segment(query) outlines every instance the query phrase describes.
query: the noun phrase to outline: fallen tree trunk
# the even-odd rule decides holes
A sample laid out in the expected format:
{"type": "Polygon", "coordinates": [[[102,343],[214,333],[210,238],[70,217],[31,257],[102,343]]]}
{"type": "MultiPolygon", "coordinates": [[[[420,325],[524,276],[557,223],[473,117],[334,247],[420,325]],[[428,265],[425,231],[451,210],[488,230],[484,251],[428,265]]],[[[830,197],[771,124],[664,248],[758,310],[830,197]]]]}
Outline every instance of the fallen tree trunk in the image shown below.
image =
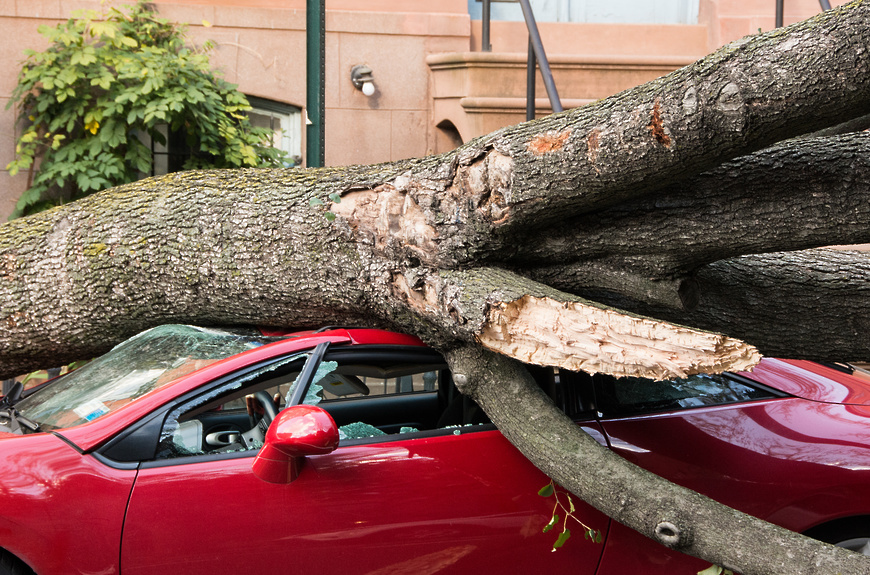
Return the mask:
{"type": "MultiPolygon", "coordinates": [[[[306,327],[328,323],[379,323],[415,333],[447,352],[454,368],[470,382],[463,389],[477,399],[509,439],[566,488],[648,534],[707,560],[750,573],[774,573],[793,564],[771,551],[747,559],[739,549],[770,529],[696,497],[629,468],[622,460],[605,454],[527,387],[527,377],[506,360],[470,346],[481,346],[529,363],[654,378],[749,367],[759,358],[756,348],[782,349],[779,326],[740,320],[754,310],[750,301],[735,306],[728,281],[745,273],[736,289],[756,284],[759,302],[777,297],[764,277],[772,260],[728,259],[741,254],[818,245],[826,236],[823,228],[798,232],[800,218],[787,218],[789,234],[755,234],[771,226],[757,217],[787,198],[817,212],[835,240],[865,238],[866,201],[839,197],[866,184],[866,136],[796,142],[715,167],[784,139],[870,113],[870,3],[859,1],[784,30],[743,40],[668,76],[595,104],[494,133],[445,155],[376,166],[304,170],[193,172],[137,182],[0,228],[0,377],[100,353],[121,339],[151,325],[168,322],[306,327]],[[813,146],[836,148],[835,162],[802,174],[819,178],[799,196],[767,196],[771,176],[798,155],[817,157],[813,146]],[[747,183],[740,200],[758,208],[741,210],[724,200],[716,209],[743,231],[728,235],[707,221],[712,207],[697,191],[736,193],[747,183]],[[640,317],[600,302],[609,302],[727,333],[723,335],[640,317]],[[837,196],[838,210],[812,198],[821,185],[837,196]],[[681,231],[657,235],[658,219],[681,219],[681,231]],[[625,471],[615,483],[589,469],[600,465],[625,471]],[[658,503],[633,489],[634,482],[668,495],[658,503]],[[627,493],[639,505],[614,504],[612,494],[627,493]],[[834,230],[830,214],[842,215],[843,230],[834,230]],[[852,183],[835,179],[839,170],[849,170],[852,183]],[[729,337],[732,331],[747,335],[750,345],[729,337]],[[723,533],[718,520],[736,530],[723,533]]],[[[789,340],[793,357],[816,357],[844,340],[844,332],[829,318],[789,340]]],[[[848,573],[866,572],[867,560],[804,541],[799,546],[804,571],[824,560],[848,573]]],[[[797,285],[802,263],[783,267],[777,281],[797,285]]],[[[844,345],[842,359],[859,359],[861,349],[844,345]]],[[[853,284],[847,297],[862,297],[860,286],[853,284]]]]}
{"type": "MultiPolygon", "coordinates": [[[[135,183],[60,210],[17,221],[0,228],[0,260],[5,280],[0,286],[0,351],[6,374],[95,353],[135,331],[165,321],[307,325],[313,322],[379,317],[416,329],[418,309],[389,311],[394,273],[419,277],[481,266],[508,268],[524,276],[535,269],[521,258],[529,239],[523,232],[547,230],[582,214],[644,196],[738,155],[788,137],[870,112],[869,4],[857,2],[781,31],[746,39],[658,80],[592,105],[498,132],[444,155],[380,166],[327,169],[194,173],[135,183]],[[318,215],[328,208],[338,218],[332,223],[318,215]]],[[[708,244],[675,247],[687,253],[679,267],[714,257],[708,244]]],[[[614,266],[600,272],[600,288],[612,289],[614,266]]],[[[615,273],[641,277],[628,260],[615,273]]],[[[461,337],[478,337],[467,329],[461,337]]],[[[693,300],[690,288],[682,299],[693,300]]],[[[755,219],[750,209],[743,219],[755,219]]]]}

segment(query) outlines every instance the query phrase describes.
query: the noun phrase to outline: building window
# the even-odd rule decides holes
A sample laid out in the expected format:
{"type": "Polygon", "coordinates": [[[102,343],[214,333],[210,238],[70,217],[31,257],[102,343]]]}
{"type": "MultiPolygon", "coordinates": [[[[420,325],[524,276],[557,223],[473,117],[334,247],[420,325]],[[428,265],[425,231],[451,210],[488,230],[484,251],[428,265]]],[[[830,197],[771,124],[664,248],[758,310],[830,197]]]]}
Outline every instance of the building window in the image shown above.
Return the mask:
{"type": "Polygon", "coordinates": [[[302,130],[301,109],[294,106],[251,96],[247,97],[253,109],[248,114],[252,125],[271,129],[274,135],[273,140],[273,146],[286,152],[290,158],[289,167],[302,165],[302,130]]]}
{"type": "MultiPolygon", "coordinates": [[[[302,162],[302,134],[301,109],[293,106],[256,97],[247,96],[252,109],[248,114],[252,126],[269,128],[273,132],[272,145],[286,152],[288,156],[287,167],[299,166],[302,162]]],[[[152,169],[150,174],[142,174],[142,177],[160,175],[181,171],[192,152],[182,132],[169,130],[167,124],[156,127],[161,138],[151,138],[146,134],[138,134],[143,143],[150,148],[152,159],[152,169]]]]}
{"type": "MultiPolygon", "coordinates": [[[[537,22],[574,22],[636,24],[698,24],[699,0],[529,0],[537,22]]],[[[493,0],[491,6],[491,16],[492,20],[520,21],[524,20],[520,4],[515,0],[493,0]]],[[[470,14],[472,19],[481,19],[482,9],[482,0],[468,0],[470,14]]]]}
{"type": "Polygon", "coordinates": [[[151,176],[167,174],[183,170],[185,163],[191,154],[191,148],[187,145],[184,134],[179,131],[170,131],[168,125],[164,124],[156,127],[156,131],[162,136],[162,141],[157,138],[150,138],[148,134],[140,134],[140,137],[145,145],[150,147],[152,160],[151,176]]]}

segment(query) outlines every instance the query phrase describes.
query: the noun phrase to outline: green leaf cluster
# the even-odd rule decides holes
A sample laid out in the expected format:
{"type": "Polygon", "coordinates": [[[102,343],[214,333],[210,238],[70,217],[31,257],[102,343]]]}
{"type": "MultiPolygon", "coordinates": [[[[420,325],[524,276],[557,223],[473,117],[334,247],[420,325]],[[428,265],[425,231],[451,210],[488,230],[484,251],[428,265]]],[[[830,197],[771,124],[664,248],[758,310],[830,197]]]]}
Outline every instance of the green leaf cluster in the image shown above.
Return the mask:
{"type": "Polygon", "coordinates": [[[28,188],[19,200],[12,217],[29,214],[118,184],[130,182],[152,171],[152,152],[144,142],[154,141],[165,145],[165,130],[181,135],[192,152],[183,169],[283,166],[287,155],[270,145],[273,135],[269,129],[252,127],[245,113],[251,109],[246,97],[235,86],[219,77],[209,66],[210,44],[200,49],[186,45],[184,27],[158,17],[152,6],[140,0],[138,4],[75,12],[73,18],[54,27],[42,26],[39,30],[51,43],[45,52],[27,51],[9,106],[17,103],[24,128],[17,142],[15,159],[7,167],[11,175],[26,171],[30,174],[28,188]]]}
{"type": "Polygon", "coordinates": [[[561,518],[557,512],[560,508],[565,514],[562,524],[562,529],[553,545],[552,551],[555,551],[563,546],[571,536],[571,532],[567,526],[568,518],[572,519],[580,525],[584,531],[584,538],[594,543],[602,543],[602,534],[600,530],[596,530],[589,527],[582,523],[574,514],[576,510],[570,494],[563,490],[562,492],[558,491],[555,484],[552,480],[538,491],[538,495],[546,498],[551,496],[555,498],[555,503],[550,521],[546,524],[542,530],[543,533],[548,533],[558,526],[561,518]]]}
{"type": "MultiPolygon", "coordinates": [[[[316,197],[314,197],[309,200],[309,204],[311,207],[324,206],[324,202],[320,199],[316,197]]],[[[327,196],[333,203],[337,204],[341,203],[341,199],[340,194],[336,193],[331,193],[327,196]]],[[[323,215],[324,215],[325,219],[330,222],[334,221],[336,217],[334,213],[330,211],[325,211],[323,215]]]]}

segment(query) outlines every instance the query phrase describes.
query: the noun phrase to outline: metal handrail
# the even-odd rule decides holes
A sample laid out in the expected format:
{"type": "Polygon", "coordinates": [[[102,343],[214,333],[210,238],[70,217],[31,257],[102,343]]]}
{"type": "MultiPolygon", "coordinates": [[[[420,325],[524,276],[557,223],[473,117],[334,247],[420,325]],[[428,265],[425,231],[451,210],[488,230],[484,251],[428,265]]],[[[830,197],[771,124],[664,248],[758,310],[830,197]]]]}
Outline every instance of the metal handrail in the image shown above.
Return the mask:
{"type": "MultiPolygon", "coordinates": [[[[536,66],[540,68],[541,74],[553,112],[561,112],[563,109],[535,19],[529,0],[519,0],[529,35],[529,52],[527,66],[527,120],[534,119],[535,99],[535,76],[534,71],[536,66]]],[[[490,38],[490,5],[492,0],[482,0],[482,51],[487,52],[491,51],[490,38]]]]}
{"type": "MultiPolygon", "coordinates": [[[[775,27],[780,29],[783,25],[784,0],[776,0],[775,9],[775,27]]],[[[820,6],[824,12],[831,9],[830,1],[826,0],[819,0],[820,6]]]]}
{"type": "MultiPolygon", "coordinates": [[[[520,2],[529,34],[529,40],[540,69],[542,77],[553,112],[561,112],[563,109],[560,100],[537,26],[529,0],[520,0],[520,2]]],[[[530,62],[530,68],[534,70],[534,63],[530,62]]]]}
{"type": "MultiPolygon", "coordinates": [[[[529,45],[527,66],[526,115],[527,120],[533,119],[535,114],[535,77],[534,70],[537,64],[540,68],[541,74],[553,112],[561,112],[563,109],[544,48],[541,39],[529,0],[519,0],[529,35],[529,45]]],[[[491,0],[480,0],[482,4],[482,32],[481,51],[490,52],[492,48],[490,42],[491,0]]],[[[775,27],[783,27],[784,0],[776,0],[775,27]]],[[[826,0],[818,0],[823,11],[831,9],[830,1],[826,0]]]]}

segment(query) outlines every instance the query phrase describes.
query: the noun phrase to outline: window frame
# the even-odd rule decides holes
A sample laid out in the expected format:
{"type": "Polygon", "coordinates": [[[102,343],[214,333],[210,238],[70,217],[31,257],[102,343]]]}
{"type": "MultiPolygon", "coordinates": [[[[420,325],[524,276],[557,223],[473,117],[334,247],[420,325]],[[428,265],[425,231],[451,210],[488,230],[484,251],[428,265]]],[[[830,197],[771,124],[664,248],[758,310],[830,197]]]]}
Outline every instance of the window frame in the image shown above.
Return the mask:
{"type": "MultiPolygon", "coordinates": [[[[254,121],[250,116],[254,114],[279,120],[281,146],[272,145],[286,152],[293,163],[286,167],[300,166],[302,162],[303,147],[302,142],[303,125],[302,120],[302,108],[293,105],[251,95],[245,95],[252,109],[247,113],[253,126],[254,121]],[[286,128],[283,125],[284,121],[288,122],[286,128]]],[[[269,128],[276,132],[274,125],[269,128]]]]}
{"type": "MultiPolygon", "coordinates": [[[[179,419],[190,410],[197,410],[209,405],[211,400],[197,406],[192,403],[241,378],[295,356],[307,356],[300,374],[311,368],[296,393],[302,389],[299,404],[303,401],[318,367],[322,361],[339,361],[348,359],[353,363],[394,358],[398,362],[411,364],[418,362],[424,365],[443,365],[446,373],[450,373],[443,356],[435,350],[427,347],[380,345],[345,346],[332,344],[317,358],[316,348],[309,348],[266,360],[223,376],[183,395],[133,424],[110,440],[106,445],[94,452],[95,457],[108,466],[120,469],[161,467],[257,456],[259,449],[240,451],[197,454],[159,459],[156,456],[163,431],[170,414],[180,412],[179,419]]],[[[447,427],[400,434],[392,433],[381,436],[342,440],[338,448],[367,444],[373,444],[446,435],[461,435],[474,431],[494,430],[495,426],[490,423],[458,427],[447,427]]],[[[449,375],[440,379],[437,391],[415,391],[378,395],[373,398],[401,397],[417,394],[437,394],[442,402],[449,402],[460,395],[449,375]]],[[[257,381],[246,389],[244,385],[235,392],[228,391],[227,396],[215,396],[214,400],[227,398],[244,390],[251,393],[259,389],[257,381]]],[[[354,401],[364,401],[368,398],[358,398],[354,401]]],[[[332,402],[345,401],[338,398],[332,402]]]]}
{"type": "Polygon", "coordinates": [[[131,464],[137,464],[144,467],[157,467],[181,460],[192,461],[203,461],[207,458],[237,456],[256,455],[257,451],[195,455],[161,459],[155,459],[162,432],[170,414],[190,406],[188,409],[198,409],[203,406],[191,406],[190,404],[222,387],[229,385],[241,378],[291,358],[307,356],[306,363],[310,360],[313,349],[304,349],[266,360],[227,374],[182,395],[131,425],[114,437],[96,452],[104,463],[114,467],[123,468],[131,464]]]}

